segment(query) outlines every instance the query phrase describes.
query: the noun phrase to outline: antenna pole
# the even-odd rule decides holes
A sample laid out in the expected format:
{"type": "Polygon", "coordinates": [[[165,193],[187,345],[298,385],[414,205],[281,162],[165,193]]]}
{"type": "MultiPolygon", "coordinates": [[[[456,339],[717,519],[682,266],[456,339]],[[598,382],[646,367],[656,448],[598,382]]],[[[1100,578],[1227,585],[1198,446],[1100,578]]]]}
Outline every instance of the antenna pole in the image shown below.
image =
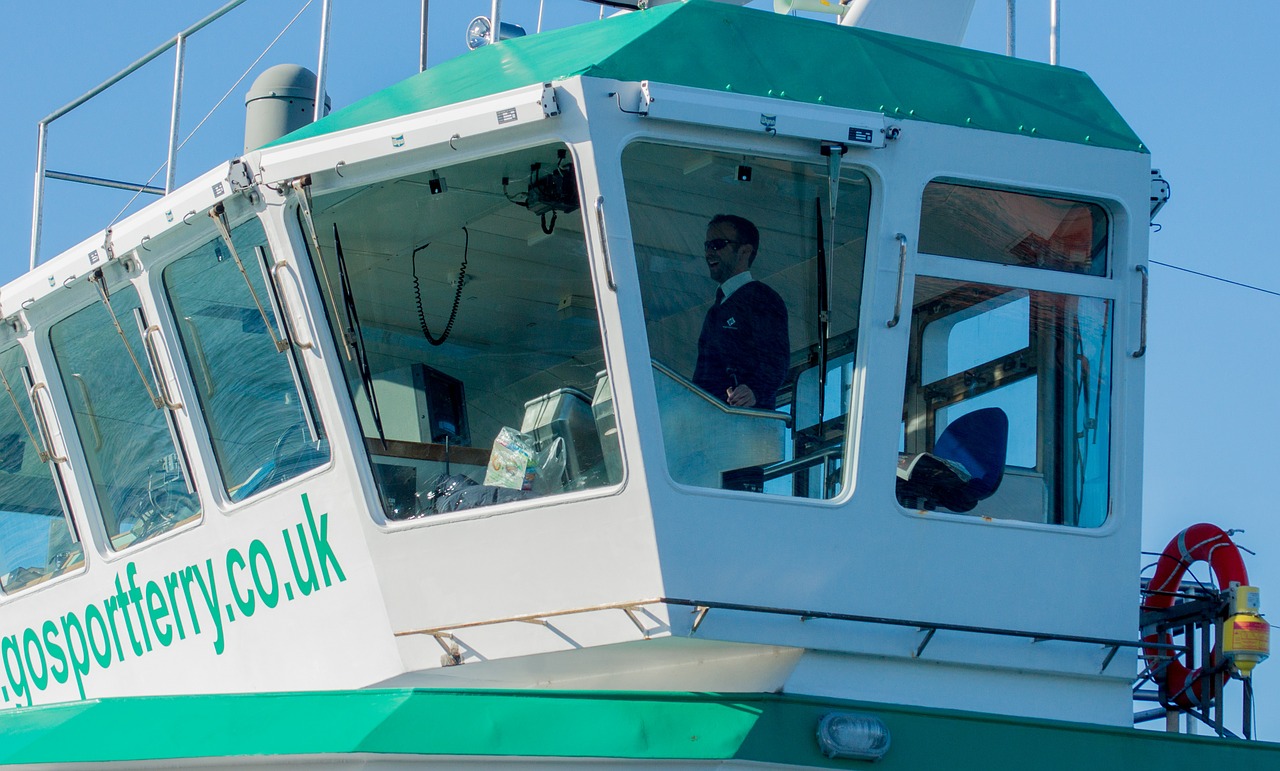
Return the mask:
{"type": "Polygon", "coordinates": [[[1007,0],[1007,13],[1006,52],[1009,57],[1016,57],[1016,0],[1007,0]]]}
{"type": "Polygon", "coordinates": [[[49,123],[47,119],[38,123],[38,139],[32,224],[30,256],[30,269],[34,270],[38,263],[42,228],[44,189],[46,176],[46,155],[49,123]]]}
{"type": "Polygon", "coordinates": [[[315,105],[313,111],[313,122],[324,116],[329,39],[331,18],[331,0],[324,0],[322,7],[322,13],[319,52],[319,58],[317,70],[317,87],[315,105]]]}
{"type": "Polygon", "coordinates": [[[1051,0],[1050,5],[1050,41],[1049,64],[1058,66],[1059,60],[1060,36],[1060,0],[1051,0]]]}
{"type": "Polygon", "coordinates": [[[420,44],[420,72],[424,71],[427,67],[428,27],[428,10],[429,0],[422,0],[421,6],[420,25],[420,33],[421,37],[420,44]]]}
{"type": "Polygon", "coordinates": [[[166,166],[166,178],[164,190],[165,194],[172,192],[174,188],[176,179],[176,158],[179,145],[180,121],[181,105],[185,63],[187,36],[180,33],[175,40],[175,63],[169,144],[166,166]]]}

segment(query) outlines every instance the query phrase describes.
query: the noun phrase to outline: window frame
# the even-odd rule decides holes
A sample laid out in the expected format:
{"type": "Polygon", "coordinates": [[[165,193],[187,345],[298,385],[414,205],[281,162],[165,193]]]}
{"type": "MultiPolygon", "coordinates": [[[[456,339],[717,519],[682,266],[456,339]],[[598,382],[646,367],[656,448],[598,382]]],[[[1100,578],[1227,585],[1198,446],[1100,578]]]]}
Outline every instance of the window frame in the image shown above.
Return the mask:
{"type": "MultiPolygon", "coordinates": [[[[828,509],[841,507],[857,494],[858,458],[866,391],[866,355],[876,318],[874,279],[882,258],[874,246],[882,234],[881,219],[884,210],[886,190],[882,169],[869,159],[863,160],[855,153],[841,156],[841,175],[853,172],[865,178],[868,190],[865,242],[859,283],[861,290],[856,328],[829,336],[829,340],[844,338],[850,341],[846,353],[831,357],[832,361],[852,353],[855,357],[843,388],[847,392],[845,436],[840,456],[840,490],[829,498],[749,492],[697,485],[675,479],[667,462],[666,441],[656,419],[653,423],[660,453],[646,456],[646,466],[652,469],[655,462],[660,463],[664,480],[682,494],[748,501],[765,505],[814,506],[828,509]]],[[[638,273],[639,265],[634,250],[629,197],[625,195],[624,155],[635,144],[651,144],[714,153],[735,154],[812,167],[821,172],[826,158],[814,153],[812,143],[800,140],[774,139],[766,144],[744,134],[730,145],[722,141],[723,137],[708,138],[707,132],[670,127],[669,131],[646,130],[629,133],[613,157],[626,207],[618,215],[625,224],[629,248],[627,256],[638,273]]],[[[795,445],[796,403],[793,386],[789,401],[780,398],[776,410],[787,410],[786,456],[791,458],[795,445]]],[[[629,335],[642,340],[645,364],[652,360],[648,335],[640,327],[629,335]]],[[[656,400],[643,406],[658,416],[660,409],[656,400]]],[[[645,366],[639,376],[653,381],[649,366],[645,366]]],[[[847,203],[842,199],[838,211],[847,211],[847,203]]],[[[792,382],[808,371],[801,369],[792,382]]],[[[643,315],[643,297],[638,301],[643,315]]],[[[641,409],[638,395],[636,409],[641,409]]]]}
{"type": "MultiPolygon", "coordinates": [[[[1014,265],[916,251],[909,262],[903,292],[904,298],[914,298],[918,278],[937,279],[1099,300],[1109,303],[1112,331],[1110,343],[1110,408],[1107,473],[1107,499],[1103,521],[1094,526],[1088,526],[1008,518],[992,519],[944,510],[930,510],[928,516],[954,522],[981,523],[988,526],[1040,529],[1052,532],[1097,537],[1109,535],[1119,526],[1116,502],[1121,489],[1117,477],[1121,453],[1121,422],[1115,419],[1125,404],[1121,401],[1123,370],[1121,365],[1127,358],[1118,335],[1120,317],[1126,305],[1128,284],[1119,279],[1122,265],[1127,264],[1118,239],[1125,218],[1121,204],[1114,200],[1076,191],[1032,188],[992,181],[947,175],[932,178],[927,181],[1084,203],[1101,207],[1107,218],[1105,244],[1106,274],[1096,276],[1051,268],[1014,265]]],[[[918,244],[923,215],[923,195],[926,185],[921,185],[916,201],[916,236],[918,244]]],[[[903,357],[908,361],[904,375],[909,377],[916,352],[910,333],[903,357]]],[[[900,515],[913,518],[921,516],[916,510],[904,507],[894,494],[893,501],[900,515]]],[[[915,328],[916,311],[913,300],[903,315],[909,329],[915,328]]],[[[1006,468],[1018,473],[1023,468],[1006,464],[1006,468]]],[[[905,393],[905,383],[899,383],[899,393],[905,393]]]]}

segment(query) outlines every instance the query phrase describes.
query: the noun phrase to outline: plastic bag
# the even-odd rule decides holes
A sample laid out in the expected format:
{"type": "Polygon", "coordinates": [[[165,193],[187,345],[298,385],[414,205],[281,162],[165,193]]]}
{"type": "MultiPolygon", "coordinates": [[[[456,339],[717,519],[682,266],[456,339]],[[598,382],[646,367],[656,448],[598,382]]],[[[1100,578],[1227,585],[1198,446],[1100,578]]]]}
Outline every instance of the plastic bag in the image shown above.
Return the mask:
{"type": "Polygon", "coordinates": [[[536,492],[547,494],[562,492],[564,487],[563,478],[566,465],[566,453],[564,440],[560,437],[555,437],[547,446],[535,456],[537,463],[537,474],[534,480],[532,489],[536,492]]]}
{"type": "Polygon", "coordinates": [[[484,480],[485,485],[521,490],[531,490],[538,473],[537,454],[532,438],[512,428],[505,427],[500,430],[494,442],[484,480]]]}

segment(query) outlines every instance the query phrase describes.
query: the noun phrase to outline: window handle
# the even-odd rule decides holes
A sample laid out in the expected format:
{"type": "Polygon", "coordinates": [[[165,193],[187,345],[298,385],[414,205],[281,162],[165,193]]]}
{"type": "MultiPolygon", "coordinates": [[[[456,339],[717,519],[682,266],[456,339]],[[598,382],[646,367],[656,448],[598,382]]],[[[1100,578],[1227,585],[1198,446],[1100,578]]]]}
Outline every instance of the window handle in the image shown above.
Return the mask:
{"type": "Polygon", "coordinates": [[[1142,358],[1145,354],[1147,346],[1148,293],[1149,273],[1146,265],[1138,265],[1134,268],[1141,276],[1141,301],[1140,334],[1139,349],[1131,354],[1132,358],[1142,358]]]}
{"type": "Polygon", "coordinates": [[[280,315],[285,326],[286,342],[290,341],[298,347],[304,350],[310,350],[314,348],[313,342],[309,340],[303,341],[299,339],[294,324],[294,318],[287,294],[283,290],[280,278],[280,271],[289,265],[286,260],[278,260],[270,269],[274,297],[280,306],[280,315]]]}
{"type": "Polygon", "coordinates": [[[158,348],[155,341],[162,331],[154,324],[145,329],[143,336],[144,346],[151,361],[160,397],[164,407],[174,412],[184,409],[184,405],[179,401],[175,400],[170,391],[168,378],[162,365],[159,350],[164,347],[163,338],[158,348]]]}
{"type": "Polygon", "coordinates": [[[595,203],[595,207],[602,250],[606,271],[606,281],[609,289],[616,292],[617,288],[608,244],[604,213],[604,196],[598,196],[595,203]]]}
{"type": "Polygon", "coordinates": [[[899,244],[899,258],[896,294],[893,316],[886,324],[889,329],[894,327],[900,322],[904,289],[906,261],[907,259],[907,237],[902,233],[897,233],[895,237],[899,244]]]}
{"type": "Polygon", "coordinates": [[[52,432],[48,424],[44,404],[38,393],[41,390],[48,391],[47,385],[42,382],[31,385],[29,394],[33,404],[37,426],[46,445],[46,453],[51,460],[60,463],[66,463],[70,459],[65,455],[59,455],[55,452],[52,432]]]}

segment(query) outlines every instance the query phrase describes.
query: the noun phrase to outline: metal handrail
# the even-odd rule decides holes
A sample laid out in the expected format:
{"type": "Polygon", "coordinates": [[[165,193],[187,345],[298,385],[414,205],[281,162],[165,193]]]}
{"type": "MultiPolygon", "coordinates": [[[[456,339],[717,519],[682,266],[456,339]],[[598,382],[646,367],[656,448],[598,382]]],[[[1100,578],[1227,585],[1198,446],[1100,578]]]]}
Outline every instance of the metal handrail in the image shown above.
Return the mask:
{"type": "MultiPolygon", "coordinates": [[[[44,183],[47,177],[46,160],[49,125],[84,104],[174,47],[178,48],[175,66],[174,94],[171,109],[171,134],[165,192],[172,192],[177,148],[176,138],[181,96],[182,79],[185,60],[185,42],[187,38],[241,5],[248,0],[232,0],[220,8],[178,34],[92,89],[46,116],[37,125],[38,132],[30,259],[30,266],[33,270],[38,262],[43,213],[44,183]]],[[[82,175],[61,174],[55,178],[97,184],[91,177],[71,179],[82,175]]],[[[131,183],[109,181],[111,187],[127,186],[131,183]]],[[[145,189],[146,185],[133,185],[130,189],[145,189]]],[[[144,191],[153,192],[153,188],[144,191]]]]}
{"type": "Polygon", "coordinates": [[[1096,645],[1110,650],[1100,669],[1105,671],[1120,648],[1141,648],[1183,652],[1189,647],[1177,644],[977,626],[882,617],[682,598],[658,597],[537,613],[526,614],[393,632],[394,636],[430,635],[443,644],[443,638],[453,638],[454,631],[510,623],[545,623],[545,619],[609,610],[631,610],[650,605],[680,606],[692,608],[697,614],[690,631],[695,634],[709,610],[723,610],[795,617],[803,621],[822,619],[892,626],[912,627],[927,634],[912,655],[919,657],[937,631],[948,631],[1027,639],[1033,642],[1054,641],[1096,645]]]}

